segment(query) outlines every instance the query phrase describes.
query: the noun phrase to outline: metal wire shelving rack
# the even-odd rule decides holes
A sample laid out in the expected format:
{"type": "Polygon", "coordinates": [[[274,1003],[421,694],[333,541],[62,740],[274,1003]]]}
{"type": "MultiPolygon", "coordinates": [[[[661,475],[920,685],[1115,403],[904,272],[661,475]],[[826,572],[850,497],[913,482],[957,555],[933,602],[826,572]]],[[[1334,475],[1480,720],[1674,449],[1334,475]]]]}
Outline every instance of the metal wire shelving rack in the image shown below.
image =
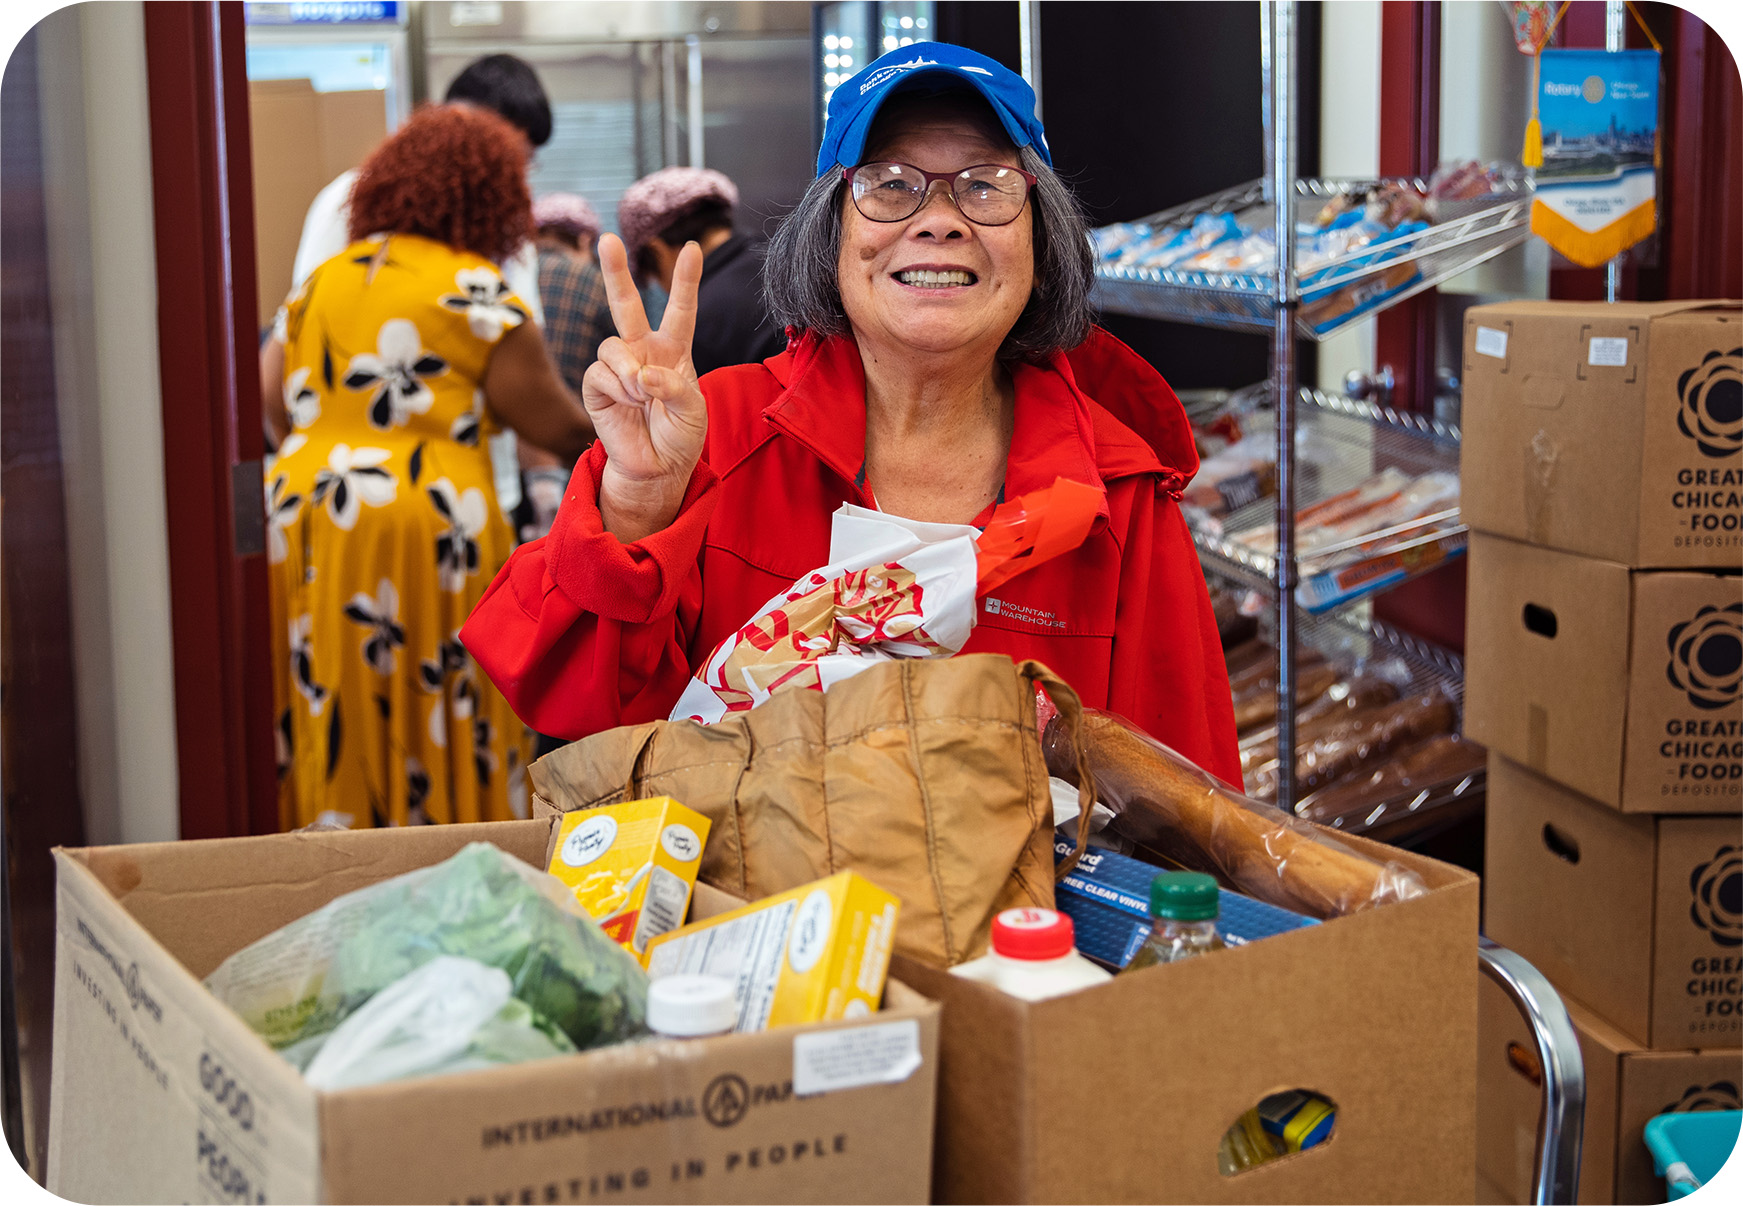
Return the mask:
{"type": "MultiPolygon", "coordinates": [[[[1297,603],[1304,567],[1309,573],[1308,605],[1342,606],[1373,591],[1337,591],[1329,602],[1312,579],[1338,569],[1337,556],[1356,561],[1396,554],[1386,589],[1461,551],[1466,530],[1456,511],[1443,511],[1421,523],[1366,536],[1344,548],[1316,548],[1304,561],[1297,539],[1296,510],[1391,464],[1417,473],[1458,468],[1458,431],[1435,421],[1298,386],[1297,339],[1319,339],[1489,259],[1527,239],[1531,184],[1520,176],[1505,176],[1490,196],[1445,203],[1428,229],[1364,248],[1314,268],[1305,287],[1296,265],[1296,223],[1312,217],[1330,196],[1370,187],[1374,181],[1311,180],[1299,177],[1296,141],[1297,15],[1293,0],[1261,3],[1266,172],[1263,178],[1151,216],[1153,227],[1192,219],[1201,214],[1243,213],[1249,222],[1270,217],[1277,262],[1268,272],[1212,273],[1099,268],[1096,293],[1105,309],[1163,320],[1270,333],[1269,411],[1275,446],[1275,495],[1241,508],[1217,523],[1195,523],[1193,536],[1209,575],[1270,594],[1274,608],[1268,626],[1279,652],[1276,723],[1279,749],[1297,749],[1297,650],[1354,624],[1355,620],[1305,615],[1297,603]],[[1303,465],[1296,456],[1302,428],[1342,449],[1328,464],[1303,465]],[[1321,308],[1326,295],[1355,291],[1359,302],[1334,320],[1321,308]],[[1269,523],[1274,537],[1268,542],[1251,539],[1269,523]]],[[[1298,800],[1294,758],[1280,759],[1276,802],[1291,810],[1298,800]]],[[[1462,701],[1462,665],[1450,689],[1462,701]]],[[[1430,655],[1424,669],[1449,664],[1430,655]]]]}
{"type": "MultiPolygon", "coordinates": [[[[1457,478],[1460,432],[1456,426],[1340,395],[1302,387],[1298,392],[1297,502],[1308,506],[1354,488],[1383,470],[1396,470],[1413,480],[1431,472],[1457,478]]],[[[1297,550],[1300,576],[1296,604],[1315,615],[1391,588],[1463,554],[1468,529],[1455,505],[1340,541],[1297,550]]],[[[1218,517],[1188,506],[1187,520],[1206,570],[1235,584],[1270,592],[1277,571],[1272,551],[1275,518],[1270,499],[1260,499],[1218,517]]],[[[1243,430],[1262,436],[1270,429],[1273,409],[1261,408],[1243,416],[1243,430]]],[[[1264,385],[1253,393],[1269,394],[1264,385]]]]}
{"type": "MultiPolygon", "coordinates": [[[[1504,176],[1485,197],[1435,201],[1436,221],[1425,229],[1371,243],[1315,266],[1304,281],[1296,328],[1303,337],[1320,341],[1373,313],[1433,287],[1524,242],[1529,236],[1530,181],[1519,173],[1504,176]]],[[[1272,330],[1277,289],[1273,272],[1214,272],[1104,265],[1097,269],[1096,296],[1104,309],[1125,314],[1237,330],[1272,330]]],[[[1270,195],[1294,195],[1293,218],[1296,223],[1309,222],[1328,200],[1341,194],[1361,194],[1382,183],[1403,183],[1426,195],[1428,182],[1419,178],[1344,180],[1298,178],[1290,189],[1275,179],[1251,182],[1141,219],[1155,229],[1189,224],[1201,215],[1240,214],[1277,224],[1270,195]]]]}

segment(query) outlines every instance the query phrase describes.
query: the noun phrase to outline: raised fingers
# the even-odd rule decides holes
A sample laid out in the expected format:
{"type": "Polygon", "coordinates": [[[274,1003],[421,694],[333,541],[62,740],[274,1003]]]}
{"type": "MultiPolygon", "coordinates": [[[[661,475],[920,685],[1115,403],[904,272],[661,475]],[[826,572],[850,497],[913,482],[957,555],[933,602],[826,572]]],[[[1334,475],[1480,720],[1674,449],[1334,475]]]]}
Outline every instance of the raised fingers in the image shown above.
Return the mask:
{"type": "Polygon", "coordinates": [[[606,233],[600,236],[597,250],[609,308],[618,334],[622,339],[632,341],[645,337],[651,329],[639,294],[630,271],[624,244],[616,234],[606,233]]]}
{"type": "Polygon", "coordinates": [[[584,385],[595,390],[612,402],[633,402],[644,403],[649,400],[648,392],[640,383],[639,378],[643,365],[639,357],[635,356],[620,338],[612,337],[601,343],[596,359],[584,376],[584,385]]]}
{"type": "Polygon", "coordinates": [[[680,343],[688,354],[692,341],[696,322],[698,290],[702,272],[703,256],[698,243],[688,241],[679,254],[674,268],[672,287],[661,323],[660,333],[680,343]]]}

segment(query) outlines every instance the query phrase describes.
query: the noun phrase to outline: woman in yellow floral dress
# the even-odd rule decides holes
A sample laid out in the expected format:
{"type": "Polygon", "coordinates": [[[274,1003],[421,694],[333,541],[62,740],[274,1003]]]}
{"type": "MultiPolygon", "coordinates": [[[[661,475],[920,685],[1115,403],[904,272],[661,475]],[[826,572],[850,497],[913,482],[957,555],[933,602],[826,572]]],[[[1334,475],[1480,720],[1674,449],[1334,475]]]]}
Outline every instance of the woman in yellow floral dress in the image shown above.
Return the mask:
{"type": "Polygon", "coordinates": [[[365,163],[350,199],[352,245],[316,270],[280,311],[262,360],[263,380],[275,386],[265,410],[280,444],[266,478],[282,822],[287,829],[322,820],[353,826],[506,819],[527,815],[525,771],[532,738],[460,645],[459,628],[512,549],[511,531],[498,506],[486,440],[505,422],[540,446],[579,454],[593,434],[584,410],[560,382],[523,301],[507,288],[496,265],[531,233],[524,134],[493,114],[461,105],[424,107],[365,163]]]}

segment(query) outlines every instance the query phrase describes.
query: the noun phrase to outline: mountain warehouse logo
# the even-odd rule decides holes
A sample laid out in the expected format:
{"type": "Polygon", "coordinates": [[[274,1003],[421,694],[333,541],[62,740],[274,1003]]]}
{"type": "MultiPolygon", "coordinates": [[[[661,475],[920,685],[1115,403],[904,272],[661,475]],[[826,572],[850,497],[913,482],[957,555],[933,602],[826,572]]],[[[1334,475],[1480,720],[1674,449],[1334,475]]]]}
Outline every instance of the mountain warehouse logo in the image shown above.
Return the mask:
{"type": "Polygon", "coordinates": [[[1718,945],[1730,947],[1743,946],[1743,848],[1728,845],[1719,849],[1712,860],[1696,867],[1689,878],[1692,896],[1691,917],[1696,925],[1707,931],[1718,945]]]}
{"type": "Polygon", "coordinates": [[[1666,674],[1672,685],[1686,693],[1691,703],[1702,709],[1715,710],[1733,705],[1740,699],[1740,688],[1743,684],[1743,602],[1723,607],[1703,606],[1692,619],[1670,629],[1667,640],[1671,655],[1666,674]]]}
{"type": "Polygon", "coordinates": [[[1683,433],[1696,441],[1703,453],[1711,457],[1726,457],[1743,448],[1743,348],[1734,348],[1728,352],[1710,351],[1699,365],[1684,372],[1678,381],[1679,408],[1678,425],[1683,433]]]}
{"type": "Polygon", "coordinates": [[[1689,1112],[1715,1110],[1737,1110],[1743,1107],[1736,1084],[1725,1080],[1705,1086],[1694,1085],[1686,1089],[1681,1099],[1664,1107],[1658,1112],[1663,1113],[1689,1112]]]}

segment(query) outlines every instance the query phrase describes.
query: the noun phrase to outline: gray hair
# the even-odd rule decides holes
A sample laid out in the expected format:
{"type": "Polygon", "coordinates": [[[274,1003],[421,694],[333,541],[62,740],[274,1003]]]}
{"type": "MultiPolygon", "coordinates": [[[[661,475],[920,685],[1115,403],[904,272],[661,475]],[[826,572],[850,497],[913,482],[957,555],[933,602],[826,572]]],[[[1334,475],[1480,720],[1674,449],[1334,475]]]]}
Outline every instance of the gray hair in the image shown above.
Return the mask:
{"type": "MultiPolygon", "coordinates": [[[[1089,296],[1093,281],[1094,264],[1085,216],[1074,194],[1030,146],[1019,150],[1023,168],[1038,178],[1029,198],[1033,216],[1034,284],[1031,296],[999,350],[999,358],[1040,364],[1054,354],[1074,348],[1086,338],[1096,317],[1089,296]]],[[[814,180],[794,210],[784,218],[770,241],[764,267],[764,304],[774,324],[812,330],[825,336],[849,334],[849,326],[841,300],[838,281],[843,190],[847,187],[837,169],[814,180]]]]}

